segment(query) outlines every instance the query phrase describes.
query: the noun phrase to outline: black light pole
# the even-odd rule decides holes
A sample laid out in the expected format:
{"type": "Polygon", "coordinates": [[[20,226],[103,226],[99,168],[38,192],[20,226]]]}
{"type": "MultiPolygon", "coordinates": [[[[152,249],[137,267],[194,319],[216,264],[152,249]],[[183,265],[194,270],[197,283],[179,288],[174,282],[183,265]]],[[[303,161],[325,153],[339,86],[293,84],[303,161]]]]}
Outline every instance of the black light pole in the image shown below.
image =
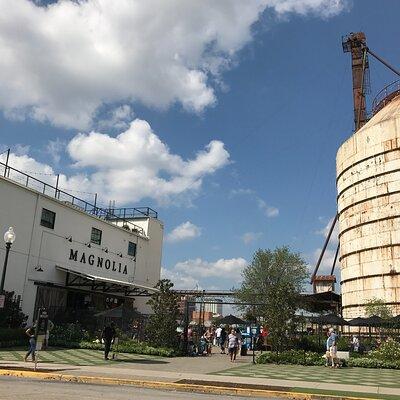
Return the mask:
{"type": "Polygon", "coordinates": [[[15,235],[14,231],[12,227],[10,227],[8,231],[4,234],[4,239],[6,246],[6,252],[3,267],[2,276],[0,286],[0,294],[3,294],[4,290],[4,287],[6,272],[8,261],[9,253],[11,246],[15,240],[15,235]]]}

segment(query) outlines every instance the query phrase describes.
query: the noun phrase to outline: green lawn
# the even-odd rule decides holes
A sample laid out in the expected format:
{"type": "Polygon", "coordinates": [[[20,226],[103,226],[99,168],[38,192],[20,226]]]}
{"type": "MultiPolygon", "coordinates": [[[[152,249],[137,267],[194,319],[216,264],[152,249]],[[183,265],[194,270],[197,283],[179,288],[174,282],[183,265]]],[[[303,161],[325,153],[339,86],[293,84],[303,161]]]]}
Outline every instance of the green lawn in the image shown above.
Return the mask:
{"type": "Polygon", "coordinates": [[[378,369],[356,368],[328,369],[322,366],[279,365],[269,364],[251,365],[236,367],[226,370],[214,373],[220,375],[248,377],[305,381],[358,385],[377,386],[395,388],[400,388],[400,370],[378,369]]]}
{"type": "MultiPolygon", "coordinates": [[[[88,365],[117,365],[122,362],[141,363],[156,363],[161,358],[152,356],[122,353],[118,353],[116,360],[112,360],[108,361],[104,360],[104,352],[99,350],[77,349],[50,349],[48,350],[39,352],[39,361],[45,362],[83,366],[88,365]]],[[[0,349],[0,361],[23,361],[26,351],[25,349],[17,348],[12,348],[10,349],[0,349]]]]}

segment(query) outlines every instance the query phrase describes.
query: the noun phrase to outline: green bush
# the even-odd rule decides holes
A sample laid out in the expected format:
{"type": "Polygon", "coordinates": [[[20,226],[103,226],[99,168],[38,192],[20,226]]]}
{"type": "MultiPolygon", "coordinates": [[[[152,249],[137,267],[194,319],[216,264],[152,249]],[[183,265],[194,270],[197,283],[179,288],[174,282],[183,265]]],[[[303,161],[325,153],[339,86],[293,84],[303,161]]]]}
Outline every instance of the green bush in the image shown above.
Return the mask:
{"type": "Polygon", "coordinates": [[[49,344],[54,346],[57,342],[74,343],[78,343],[82,341],[87,341],[91,339],[89,333],[84,329],[82,327],[79,323],[70,323],[64,324],[55,325],[53,329],[50,334],[49,340],[49,344]]]}
{"type": "Polygon", "coordinates": [[[28,338],[25,333],[25,330],[21,328],[0,328],[0,346],[1,348],[17,346],[27,345],[28,341],[28,338]]]}
{"type": "Polygon", "coordinates": [[[344,337],[339,337],[337,340],[337,350],[340,351],[349,351],[350,349],[350,342],[348,338],[344,337]]]}
{"type": "Polygon", "coordinates": [[[385,342],[383,342],[378,350],[372,351],[368,354],[368,358],[372,358],[384,361],[394,362],[400,360],[400,343],[390,338],[385,342]]]}
{"type": "Polygon", "coordinates": [[[347,364],[351,367],[370,368],[393,369],[400,369],[400,360],[398,361],[386,361],[368,357],[359,357],[357,358],[351,358],[347,364]]]}
{"type": "Polygon", "coordinates": [[[279,353],[273,352],[267,352],[260,355],[255,361],[259,364],[264,364],[269,363],[282,364],[305,365],[325,365],[325,360],[320,353],[306,351],[296,350],[291,350],[289,351],[284,351],[279,353]]]}
{"type": "Polygon", "coordinates": [[[326,344],[326,338],[321,336],[320,338],[318,335],[304,335],[298,338],[294,338],[292,341],[292,345],[295,350],[303,350],[307,351],[318,352],[323,351],[324,348],[325,350],[326,344]]]}
{"type": "Polygon", "coordinates": [[[19,300],[14,296],[14,292],[5,292],[5,303],[4,307],[0,309],[0,328],[19,328],[23,325],[27,318],[27,316],[23,313],[21,309],[19,300]]]}

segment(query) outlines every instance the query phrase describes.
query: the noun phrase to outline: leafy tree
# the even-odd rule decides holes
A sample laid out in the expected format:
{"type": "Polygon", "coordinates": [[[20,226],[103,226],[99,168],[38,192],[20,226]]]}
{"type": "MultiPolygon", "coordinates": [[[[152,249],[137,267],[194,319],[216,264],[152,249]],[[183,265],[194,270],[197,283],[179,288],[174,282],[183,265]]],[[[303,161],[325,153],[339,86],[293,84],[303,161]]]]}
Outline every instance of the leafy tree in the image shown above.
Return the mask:
{"type": "Polygon", "coordinates": [[[392,317],[392,314],[390,308],[385,304],[384,300],[377,298],[373,298],[369,300],[368,300],[365,306],[366,313],[368,317],[373,316],[375,315],[380,317],[383,319],[388,319],[392,317]]]}
{"type": "Polygon", "coordinates": [[[179,311],[178,306],[179,296],[171,290],[174,285],[169,279],[161,279],[156,286],[160,291],[153,293],[148,303],[153,308],[153,313],[150,317],[146,329],[146,333],[151,345],[157,347],[164,347],[177,348],[178,344],[177,327],[178,327],[179,311]]]}
{"type": "Polygon", "coordinates": [[[20,302],[16,299],[13,292],[5,292],[5,303],[4,308],[0,309],[0,327],[7,328],[17,328],[21,327],[28,317],[23,313],[20,306],[20,302]]]}
{"type": "Polygon", "coordinates": [[[243,272],[243,281],[241,286],[236,292],[235,296],[240,302],[262,304],[260,305],[239,307],[244,311],[262,318],[264,323],[268,328],[274,349],[278,351],[282,350],[287,340],[287,333],[294,318],[296,310],[300,305],[300,294],[302,290],[304,282],[308,275],[306,263],[302,259],[299,254],[291,252],[288,247],[279,247],[274,250],[258,250],[254,255],[251,264],[246,267],[243,272]]]}

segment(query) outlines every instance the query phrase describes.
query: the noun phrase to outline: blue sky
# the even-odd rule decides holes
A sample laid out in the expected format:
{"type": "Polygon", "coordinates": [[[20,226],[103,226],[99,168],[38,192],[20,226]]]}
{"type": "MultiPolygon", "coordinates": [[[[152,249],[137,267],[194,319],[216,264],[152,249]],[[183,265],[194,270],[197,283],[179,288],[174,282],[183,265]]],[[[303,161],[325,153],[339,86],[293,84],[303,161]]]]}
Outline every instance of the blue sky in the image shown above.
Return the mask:
{"type": "MultiPolygon", "coordinates": [[[[156,208],[165,224],[166,239],[163,250],[163,272],[181,287],[230,288],[240,282],[240,272],[256,249],[288,245],[313,265],[324,238],[324,230],[336,211],[335,166],[336,150],[353,130],[350,55],[342,53],[341,36],[353,31],[365,31],[370,48],[396,66],[400,65],[398,48],[400,3],[396,1],[297,0],[204,2],[156,1],[147,2],[123,1],[114,4],[104,1],[45,5],[23,0],[1,2],[0,12],[8,17],[0,21],[0,110],[0,145],[13,151],[12,162],[21,169],[43,173],[62,173],[62,186],[71,191],[99,192],[102,204],[115,199],[117,206],[150,206],[156,208]]],[[[371,58],[372,97],[396,77],[371,58]]],[[[333,243],[328,252],[322,269],[327,272],[335,249],[333,243]]]]}

